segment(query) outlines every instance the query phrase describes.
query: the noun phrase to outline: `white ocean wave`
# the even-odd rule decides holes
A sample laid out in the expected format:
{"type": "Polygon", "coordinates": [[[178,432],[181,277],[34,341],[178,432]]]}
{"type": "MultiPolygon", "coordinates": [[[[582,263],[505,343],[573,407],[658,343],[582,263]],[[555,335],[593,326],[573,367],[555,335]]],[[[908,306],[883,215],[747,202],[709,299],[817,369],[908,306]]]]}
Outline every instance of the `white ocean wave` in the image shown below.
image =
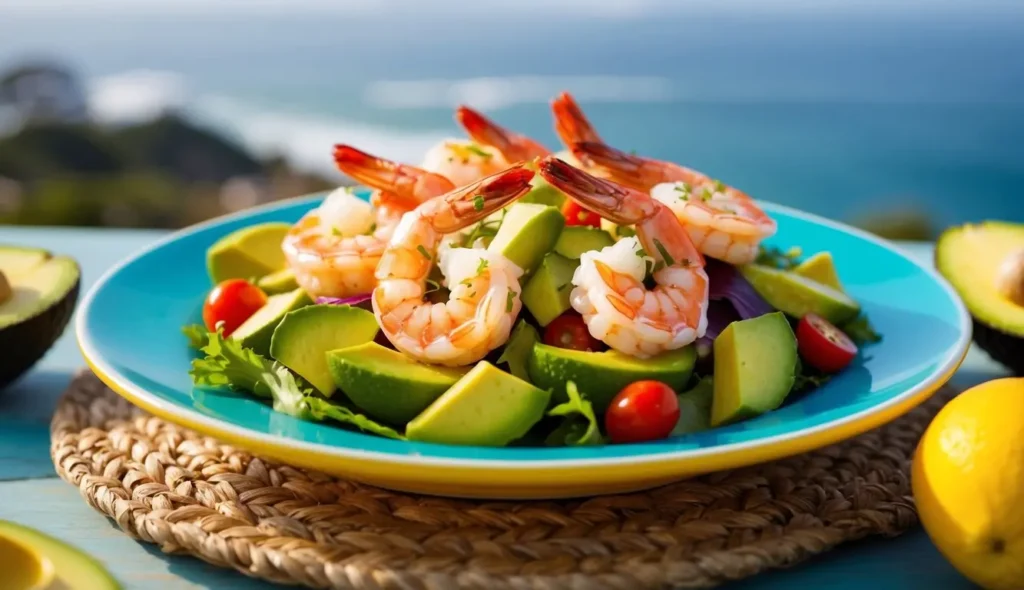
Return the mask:
{"type": "Polygon", "coordinates": [[[590,103],[603,102],[624,103],[664,102],[672,99],[672,84],[668,78],[631,76],[515,76],[511,77],[487,77],[464,79],[384,80],[371,83],[363,93],[364,102],[376,108],[401,109],[446,108],[467,104],[479,109],[491,111],[521,104],[546,103],[559,93],[568,89],[579,100],[590,103]]]}
{"type": "Polygon", "coordinates": [[[406,132],[366,124],[335,117],[323,117],[254,108],[239,101],[223,97],[208,97],[197,101],[193,110],[204,123],[229,130],[245,145],[261,155],[284,154],[294,164],[303,169],[321,172],[332,172],[336,171],[332,158],[333,146],[338,143],[347,143],[371,153],[402,162],[419,163],[428,149],[451,133],[444,131],[406,132]]]}
{"type": "Polygon", "coordinates": [[[91,116],[99,122],[109,124],[131,123],[150,120],[170,110],[180,109],[186,104],[188,96],[186,83],[183,76],[173,72],[150,70],[132,70],[108,76],[91,79],[87,85],[87,98],[91,116]]]}

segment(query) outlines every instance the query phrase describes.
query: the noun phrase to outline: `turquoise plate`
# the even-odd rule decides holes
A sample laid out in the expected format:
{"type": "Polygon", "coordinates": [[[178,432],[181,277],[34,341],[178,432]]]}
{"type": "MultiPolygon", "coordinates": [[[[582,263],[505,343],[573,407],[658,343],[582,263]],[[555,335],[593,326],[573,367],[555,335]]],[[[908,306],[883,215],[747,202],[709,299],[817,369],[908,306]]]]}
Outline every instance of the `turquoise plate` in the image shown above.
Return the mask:
{"type": "Polygon", "coordinates": [[[740,466],[799,453],[841,440],[888,422],[925,400],[952,375],[966,353],[970,338],[970,318],[958,297],[940,275],[914,262],[885,242],[860,231],[792,209],[765,203],[765,208],[778,222],[779,231],[771,243],[784,247],[799,245],[805,253],[832,251],[845,287],[862,305],[885,340],[866,349],[852,367],[818,389],[786,404],[783,408],[736,425],[650,443],[576,448],[496,448],[462,447],[390,440],[280,415],[254,399],[226,392],[193,390],[188,372],[192,355],[180,330],[184,324],[199,321],[201,304],[210,286],[204,263],[206,249],[223,235],[247,225],[276,221],[293,222],[319,202],[323,195],[278,203],[218,219],[180,231],[122,262],[102,277],[84,299],[76,325],[80,347],[89,364],[106,383],[135,404],[166,419],[279,460],[394,489],[452,496],[510,498],[552,498],[623,492],[650,487],[695,474],[740,466]]]}

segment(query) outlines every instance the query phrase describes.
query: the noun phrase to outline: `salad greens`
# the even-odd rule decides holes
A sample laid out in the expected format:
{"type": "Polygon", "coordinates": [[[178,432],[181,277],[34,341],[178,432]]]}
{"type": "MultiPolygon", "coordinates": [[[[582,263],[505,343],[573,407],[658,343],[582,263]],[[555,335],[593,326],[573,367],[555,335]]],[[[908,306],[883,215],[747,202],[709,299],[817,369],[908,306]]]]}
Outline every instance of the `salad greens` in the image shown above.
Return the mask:
{"type": "MultiPolygon", "coordinates": [[[[312,389],[285,367],[243,347],[236,341],[226,338],[219,332],[206,332],[207,344],[199,349],[206,355],[193,361],[190,373],[196,386],[203,387],[227,387],[233,390],[250,393],[258,397],[272,399],[274,410],[308,421],[322,421],[329,419],[380,436],[396,439],[404,439],[400,433],[344,406],[316,396],[312,389]]],[[[185,330],[192,344],[200,331],[195,325],[185,330]]]]}
{"type": "Polygon", "coordinates": [[[546,442],[549,446],[579,446],[603,444],[605,442],[599,428],[599,424],[592,405],[578,390],[576,384],[572,381],[567,381],[566,390],[569,400],[556,406],[548,411],[547,415],[564,417],[562,423],[547,437],[546,442]]]}

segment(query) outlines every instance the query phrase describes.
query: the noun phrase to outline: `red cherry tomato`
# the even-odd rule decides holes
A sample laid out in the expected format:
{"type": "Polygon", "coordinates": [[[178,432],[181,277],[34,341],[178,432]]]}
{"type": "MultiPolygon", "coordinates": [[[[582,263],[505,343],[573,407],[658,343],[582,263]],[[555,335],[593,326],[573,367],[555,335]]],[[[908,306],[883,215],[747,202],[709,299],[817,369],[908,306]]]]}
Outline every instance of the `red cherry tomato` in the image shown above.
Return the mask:
{"type": "Polygon", "coordinates": [[[243,279],[228,279],[215,286],[208,296],[203,308],[203,319],[207,329],[213,331],[221,321],[224,336],[228,336],[267,302],[267,295],[257,286],[243,279]]]}
{"type": "Polygon", "coordinates": [[[569,311],[556,318],[546,327],[543,337],[544,343],[556,347],[584,351],[599,351],[603,348],[601,342],[591,336],[588,329],[581,316],[577,313],[569,311]]]}
{"type": "Polygon", "coordinates": [[[637,381],[623,388],[615,397],[605,414],[605,427],[613,443],[641,442],[666,438],[678,422],[680,411],[676,394],[670,386],[658,381],[637,381]]]}
{"type": "Polygon", "coordinates": [[[601,218],[598,214],[584,208],[574,201],[568,199],[563,206],[562,213],[566,220],[565,225],[570,226],[591,226],[599,229],[601,225],[601,218]]]}
{"type": "Polygon", "coordinates": [[[815,314],[807,314],[799,321],[796,333],[799,353],[809,364],[817,369],[826,373],[835,373],[845,368],[857,354],[858,348],[848,336],[831,323],[815,314]]]}

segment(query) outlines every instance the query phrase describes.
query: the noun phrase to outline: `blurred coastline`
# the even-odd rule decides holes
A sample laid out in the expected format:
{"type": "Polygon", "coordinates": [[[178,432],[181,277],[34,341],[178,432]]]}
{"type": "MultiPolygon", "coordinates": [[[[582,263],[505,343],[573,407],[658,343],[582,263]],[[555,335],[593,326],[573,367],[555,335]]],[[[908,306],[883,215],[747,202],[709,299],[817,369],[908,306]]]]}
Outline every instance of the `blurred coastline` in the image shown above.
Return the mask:
{"type": "Polygon", "coordinates": [[[206,11],[194,5],[164,14],[129,3],[107,12],[55,15],[36,9],[0,16],[9,25],[0,37],[0,78],[21,77],[34,67],[48,74],[16,102],[0,90],[0,223],[179,227],[228,211],[346,183],[330,162],[330,145],[342,141],[393,159],[415,164],[437,139],[460,134],[451,121],[452,106],[464,101],[506,125],[556,148],[546,103],[560,89],[574,92],[605,138],[622,148],[699,168],[758,197],[862,226],[890,237],[929,238],[946,225],[990,218],[1024,221],[1019,190],[1024,178],[1024,11],[1004,2],[1000,13],[943,2],[894,11],[883,6],[846,13],[752,10],[694,15],[675,3],[657,1],[618,11],[623,3],[599,2],[584,13],[572,2],[539,12],[486,2],[467,12],[420,9],[389,1],[350,15],[340,10],[206,11]],[[38,95],[62,95],[60,109],[38,95]]]}

